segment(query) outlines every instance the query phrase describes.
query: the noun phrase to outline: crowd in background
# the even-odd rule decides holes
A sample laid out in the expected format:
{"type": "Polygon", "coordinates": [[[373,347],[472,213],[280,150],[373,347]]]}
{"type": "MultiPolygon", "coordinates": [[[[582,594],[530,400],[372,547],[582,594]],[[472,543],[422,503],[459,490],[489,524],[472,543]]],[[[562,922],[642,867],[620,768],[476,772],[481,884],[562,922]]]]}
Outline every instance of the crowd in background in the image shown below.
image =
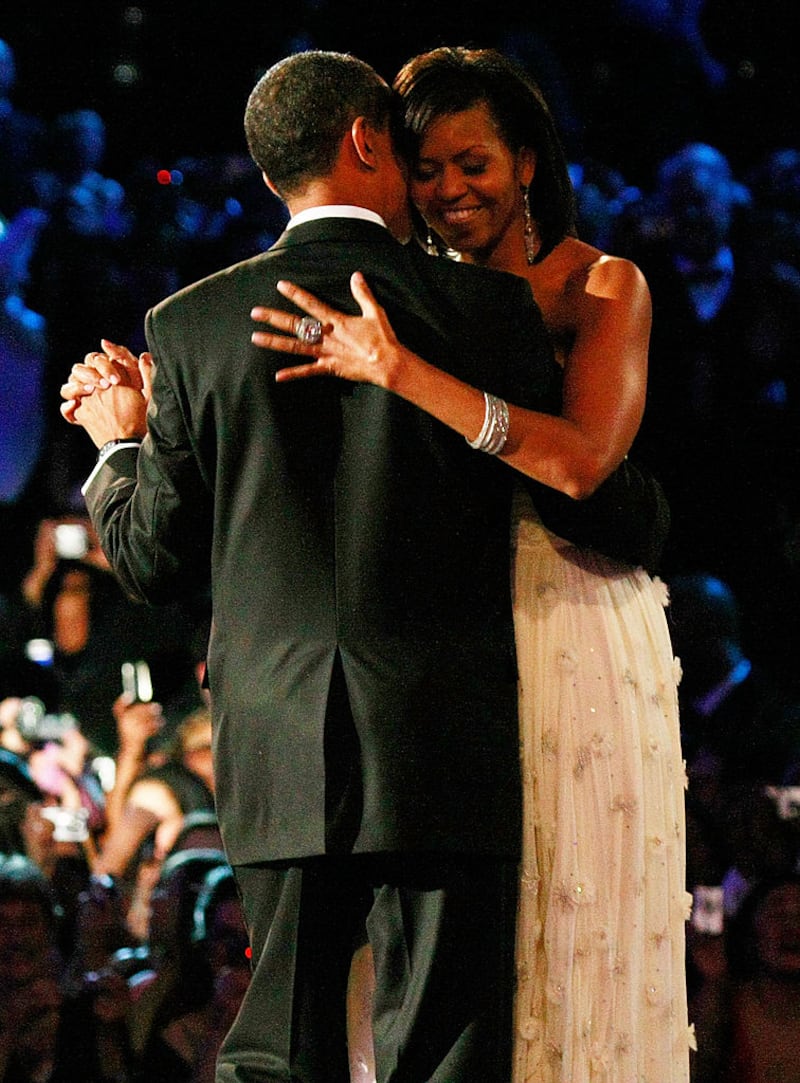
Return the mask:
{"type": "MultiPolygon", "coordinates": [[[[80,487],[93,464],[94,448],[58,415],[58,389],[71,365],[106,336],[140,351],[145,308],[187,282],[269,246],[283,228],[283,212],[242,150],[188,154],[160,172],[148,157],[107,175],[108,121],[94,106],[43,116],[18,108],[15,47],[0,39],[0,675],[0,1083],[59,1080],[212,1080],[214,1052],[248,981],[246,935],[214,818],[208,706],[201,680],[208,598],[160,610],[134,604],[118,588],[83,510],[80,487]]],[[[797,358],[800,354],[800,151],[774,126],[745,152],[735,138],[731,76],[687,13],[704,5],[649,5],[664,25],[672,8],[685,12],[667,36],[643,24],[638,41],[651,45],[650,87],[626,88],[625,110],[582,117],[568,63],[542,38],[511,22],[486,43],[504,46],[542,80],[566,133],[582,238],[639,264],[650,283],[654,312],[647,413],[633,452],[661,478],[672,506],[673,529],[660,573],[670,591],[670,625],[681,668],[681,726],[688,778],[688,889],[696,896],[687,946],[691,1009],[699,1037],[694,1079],[740,1082],[800,1078],[800,696],[795,661],[800,643],[800,456],[797,358]]],[[[308,36],[300,22],[281,45],[340,47],[308,36]]],[[[630,1],[615,6],[633,28],[647,7],[630,1]]],[[[320,18],[331,5],[307,5],[320,18]]]]}

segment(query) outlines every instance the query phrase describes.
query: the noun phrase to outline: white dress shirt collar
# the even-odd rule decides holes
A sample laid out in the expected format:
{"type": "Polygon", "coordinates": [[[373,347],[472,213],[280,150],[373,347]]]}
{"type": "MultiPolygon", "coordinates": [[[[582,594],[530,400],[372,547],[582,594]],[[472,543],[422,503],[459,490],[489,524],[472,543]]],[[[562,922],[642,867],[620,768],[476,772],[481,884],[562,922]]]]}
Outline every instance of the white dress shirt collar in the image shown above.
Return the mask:
{"type": "Polygon", "coordinates": [[[385,228],[386,224],[382,217],[375,212],[363,207],[352,205],[325,205],[308,208],[291,217],[285,228],[290,229],[297,225],[310,221],[326,218],[351,218],[371,221],[385,228]]]}

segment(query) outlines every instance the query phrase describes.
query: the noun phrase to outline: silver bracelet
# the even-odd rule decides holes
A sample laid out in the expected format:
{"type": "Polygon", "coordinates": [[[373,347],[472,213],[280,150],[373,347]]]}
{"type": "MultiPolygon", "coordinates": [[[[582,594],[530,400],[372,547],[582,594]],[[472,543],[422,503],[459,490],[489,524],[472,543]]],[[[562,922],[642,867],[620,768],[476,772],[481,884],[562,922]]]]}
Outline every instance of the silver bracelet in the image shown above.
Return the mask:
{"type": "Polygon", "coordinates": [[[509,412],[507,404],[504,400],[484,391],[485,412],[483,425],[477,437],[473,440],[465,439],[470,447],[494,455],[499,454],[504,448],[509,430],[509,412]]]}

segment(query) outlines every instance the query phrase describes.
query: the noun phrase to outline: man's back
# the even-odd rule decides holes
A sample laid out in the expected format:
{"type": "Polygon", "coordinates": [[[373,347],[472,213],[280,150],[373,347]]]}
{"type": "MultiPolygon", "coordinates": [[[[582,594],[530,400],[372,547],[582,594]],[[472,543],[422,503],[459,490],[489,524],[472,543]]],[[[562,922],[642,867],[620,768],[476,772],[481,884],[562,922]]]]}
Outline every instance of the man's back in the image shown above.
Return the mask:
{"type": "Polygon", "coordinates": [[[325,850],[325,715],[332,669],[340,661],[357,735],[364,808],[355,851],[440,849],[515,855],[518,829],[516,682],[508,573],[510,471],[470,449],[458,435],[383,389],[331,380],[277,385],[273,377],[283,358],[249,346],[251,306],[277,301],[276,280],[289,277],[338,305],[352,306],[348,278],[362,269],[404,340],[435,363],[519,401],[544,402],[552,375],[543,327],[522,281],[436,261],[396,244],[384,229],[371,223],[329,220],[294,228],[268,253],[193,286],[158,306],[148,317],[148,338],[158,366],[153,396],[159,405],[139,461],[157,501],[134,507],[133,518],[161,523],[157,534],[130,550],[131,586],[153,600],[203,576],[210,541],[214,621],[209,657],[209,677],[216,717],[216,765],[222,824],[237,823],[235,836],[225,838],[235,863],[321,853],[325,850]],[[176,458],[182,463],[181,492],[159,483],[159,474],[174,480],[176,458]],[[521,321],[528,353],[519,350],[521,321]],[[512,305],[515,324],[501,318],[512,305]]]}

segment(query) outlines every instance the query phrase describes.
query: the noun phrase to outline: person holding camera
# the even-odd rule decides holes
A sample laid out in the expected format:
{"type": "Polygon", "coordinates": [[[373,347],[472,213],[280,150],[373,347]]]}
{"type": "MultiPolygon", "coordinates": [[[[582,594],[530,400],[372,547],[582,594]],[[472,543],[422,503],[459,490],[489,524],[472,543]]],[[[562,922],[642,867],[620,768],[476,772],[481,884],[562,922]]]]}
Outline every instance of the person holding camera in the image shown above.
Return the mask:
{"type": "Polygon", "coordinates": [[[120,751],[117,760],[117,781],[109,799],[109,824],[95,866],[95,871],[119,877],[130,871],[141,845],[152,838],[155,860],[162,861],[169,852],[188,814],[199,810],[214,811],[214,776],[211,758],[211,723],[208,708],[202,707],[182,720],[175,737],[164,753],[156,758],[149,756],[148,747],[163,725],[160,705],[153,702],[126,702],[125,697],[119,697],[113,706],[118,725],[120,751]]]}
{"type": "Polygon", "coordinates": [[[175,725],[188,708],[202,703],[194,671],[193,646],[204,617],[192,603],[151,608],[133,602],[112,573],[88,516],[68,514],[42,518],[36,529],[31,562],[15,596],[10,597],[4,622],[5,656],[26,666],[33,659],[47,688],[46,700],[49,710],[74,714],[95,755],[116,756],[118,734],[111,707],[121,690],[121,667],[131,659],[165,660],[159,669],[163,709],[175,725]]]}

